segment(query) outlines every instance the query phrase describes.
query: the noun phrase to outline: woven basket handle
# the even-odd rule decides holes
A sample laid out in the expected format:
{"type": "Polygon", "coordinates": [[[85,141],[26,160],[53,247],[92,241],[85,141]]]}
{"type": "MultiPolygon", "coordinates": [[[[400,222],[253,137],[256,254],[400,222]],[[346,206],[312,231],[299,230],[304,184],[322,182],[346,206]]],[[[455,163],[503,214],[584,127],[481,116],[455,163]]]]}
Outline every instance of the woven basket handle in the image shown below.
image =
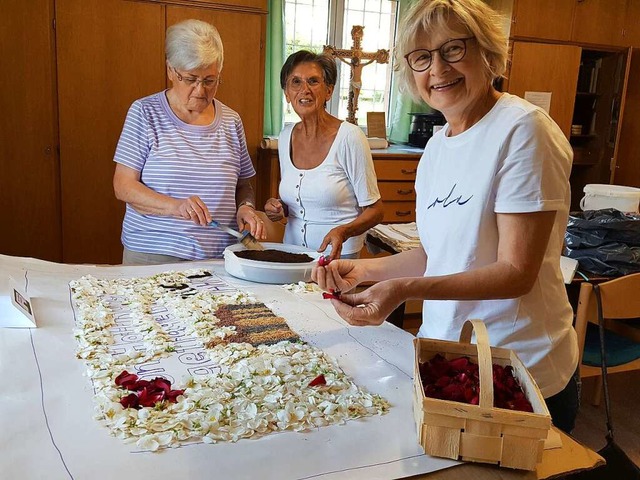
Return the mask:
{"type": "Polygon", "coordinates": [[[467,320],[464,324],[460,334],[460,342],[470,344],[472,334],[475,330],[476,338],[476,344],[478,355],[479,374],[480,384],[480,394],[479,405],[483,408],[492,408],[494,395],[493,392],[493,374],[491,350],[489,342],[488,333],[485,324],[480,320],[467,320]]]}

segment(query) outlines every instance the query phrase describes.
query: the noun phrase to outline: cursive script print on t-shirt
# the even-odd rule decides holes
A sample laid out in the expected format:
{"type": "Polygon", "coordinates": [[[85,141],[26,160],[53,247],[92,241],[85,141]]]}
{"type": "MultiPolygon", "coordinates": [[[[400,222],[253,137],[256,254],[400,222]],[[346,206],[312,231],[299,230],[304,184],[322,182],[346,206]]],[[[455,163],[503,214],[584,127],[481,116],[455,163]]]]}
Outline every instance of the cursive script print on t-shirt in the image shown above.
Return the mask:
{"type": "Polygon", "coordinates": [[[455,196],[454,192],[458,184],[454,184],[451,188],[448,194],[443,198],[436,197],[436,198],[426,209],[430,209],[439,205],[442,205],[443,208],[446,208],[452,205],[457,205],[461,206],[469,202],[473,195],[470,196],[463,200],[461,195],[455,196]]]}

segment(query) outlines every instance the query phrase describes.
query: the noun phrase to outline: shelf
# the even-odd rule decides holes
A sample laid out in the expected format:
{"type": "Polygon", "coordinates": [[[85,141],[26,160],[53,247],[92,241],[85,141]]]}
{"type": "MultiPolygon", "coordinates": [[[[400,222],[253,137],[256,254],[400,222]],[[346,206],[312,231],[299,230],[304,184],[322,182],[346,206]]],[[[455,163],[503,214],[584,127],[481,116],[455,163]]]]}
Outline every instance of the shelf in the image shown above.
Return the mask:
{"type": "Polygon", "coordinates": [[[585,166],[594,165],[598,163],[598,157],[595,153],[588,149],[573,147],[574,152],[573,165],[581,165],[585,166]]]}

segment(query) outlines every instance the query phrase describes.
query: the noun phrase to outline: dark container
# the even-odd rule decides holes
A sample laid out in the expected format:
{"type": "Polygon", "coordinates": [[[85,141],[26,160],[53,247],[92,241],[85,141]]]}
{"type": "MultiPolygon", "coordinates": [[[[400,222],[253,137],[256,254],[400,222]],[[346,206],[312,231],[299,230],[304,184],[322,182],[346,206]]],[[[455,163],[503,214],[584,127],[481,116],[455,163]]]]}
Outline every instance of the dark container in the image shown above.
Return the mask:
{"type": "Polygon", "coordinates": [[[408,139],[408,143],[413,146],[423,148],[425,147],[427,142],[433,134],[433,126],[444,125],[446,122],[444,116],[438,112],[432,113],[409,113],[412,117],[408,139]]]}

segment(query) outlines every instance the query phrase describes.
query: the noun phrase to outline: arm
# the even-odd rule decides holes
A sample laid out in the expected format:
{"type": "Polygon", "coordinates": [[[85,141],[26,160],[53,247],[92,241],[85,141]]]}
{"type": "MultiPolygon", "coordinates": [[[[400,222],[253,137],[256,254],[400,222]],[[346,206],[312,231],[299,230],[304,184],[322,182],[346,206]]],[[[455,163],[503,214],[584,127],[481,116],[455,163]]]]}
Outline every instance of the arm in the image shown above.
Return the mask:
{"type": "MultiPolygon", "coordinates": [[[[515,298],[524,295],[530,291],[536,281],[555,219],[555,210],[522,214],[497,214],[497,222],[499,235],[498,252],[496,261],[486,266],[465,272],[436,277],[396,278],[378,283],[361,293],[352,295],[343,295],[341,301],[331,300],[339,315],[350,323],[356,325],[379,325],[399,305],[408,299],[453,300],[481,300],[515,298]]],[[[340,261],[323,268],[331,274],[325,275],[324,284],[338,286],[341,280],[340,261]]],[[[368,277],[375,276],[369,271],[368,277]]]]}
{"type": "Polygon", "coordinates": [[[131,205],[135,210],[142,214],[169,216],[186,219],[192,219],[198,223],[201,216],[204,222],[209,211],[206,206],[196,195],[185,199],[178,199],[158,193],[144,185],[140,180],[140,172],[121,164],[117,164],[113,179],[113,185],[116,198],[131,205]]]}
{"type": "Polygon", "coordinates": [[[364,233],[368,230],[382,221],[384,213],[381,199],[377,201],[371,205],[363,207],[362,213],[352,221],[346,224],[334,228],[328,232],[319,248],[323,252],[330,243],[332,247],[331,254],[331,259],[339,258],[342,249],[342,245],[347,239],[364,233]]]}
{"type": "Polygon", "coordinates": [[[236,216],[238,226],[240,230],[249,230],[251,234],[257,239],[266,239],[266,231],[262,220],[256,215],[255,204],[255,197],[251,183],[250,178],[238,179],[236,190],[236,205],[239,205],[236,216]]]}

